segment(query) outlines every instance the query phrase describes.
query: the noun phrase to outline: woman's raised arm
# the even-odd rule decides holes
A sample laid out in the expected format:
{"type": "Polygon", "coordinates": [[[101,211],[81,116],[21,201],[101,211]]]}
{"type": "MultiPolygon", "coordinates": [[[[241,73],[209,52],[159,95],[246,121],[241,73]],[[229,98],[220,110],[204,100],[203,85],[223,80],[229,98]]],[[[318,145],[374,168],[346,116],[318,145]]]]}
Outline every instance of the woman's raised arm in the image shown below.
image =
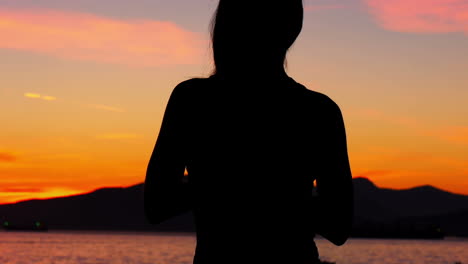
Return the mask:
{"type": "Polygon", "coordinates": [[[316,225],[317,233],[331,242],[336,245],[341,245],[345,243],[350,235],[352,225],[353,213],[353,193],[352,176],[348,158],[345,127],[342,115],[338,105],[330,100],[327,109],[323,142],[324,150],[321,160],[321,169],[317,179],[317,191],[318,193],[316,207],[318,210],[316,213],[317,221],[316,225]]]}
{"type": "Polygon", "coordinates": [[[186,163],[186,134],[184,130],[184,126],[187,116],[187,112],[184,92],[186,87],[182,82],[173,91],[168,102],[163,119],[160,131],[147,169],[146,178],[144,186],[144,206],[146,216],[150,223],[157,224],[162,222],[174,216],[181,214],[190,210],[189,185],[183,180],[186,163]]]}

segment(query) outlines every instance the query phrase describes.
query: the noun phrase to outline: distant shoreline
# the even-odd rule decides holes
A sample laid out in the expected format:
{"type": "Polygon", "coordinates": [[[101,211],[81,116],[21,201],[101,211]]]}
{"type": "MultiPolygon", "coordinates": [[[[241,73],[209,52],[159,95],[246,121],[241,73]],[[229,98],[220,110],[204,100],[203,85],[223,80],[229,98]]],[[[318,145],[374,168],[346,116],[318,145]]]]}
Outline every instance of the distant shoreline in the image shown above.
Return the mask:
{"type": "MultiPolygon", "coordinates": [[[[54,229],[43,232],[39,231],[29,230],[23,230],[19,231],[15,230],[6,230],[0,229],[0,232],[9,233],[46,233],[61,234],[59,233],[68,234],[87,234],[120,235],[147,235],[170,236],[183,236],[196,237],[196,232],[188,231],[173,231],[131,230],[120,230],[86,229],[54,229]]],[[[388,237],[350,237],[350,240],[386,240],[390,241],[397,240],[412,241],[410,240],[425,241],[468,241],[468,237],[463,237],[449,236],[439,239],[417,238],[410,238],[396,237],[392,238],[388,237]]],[[[317,235],[314,240],[327,240],[322,237],[317,235]]]]}
{"type": "MultiPolygon", "coordinates": [[[[35,234],[33,233],[42,234],[48,233],[55,234],[66,234],[89,235],[125,235],[160,236],[188,237],[196,238],[196,232],[173,232],[159,231],[137,230],[83,230],[59,229],[57,230],[50,230],[46,232],[24,231],[12,231],[0,230],[0,233],[22,233],[35,234]]],[[[362,237],[350,237],[349,241],[366,241],[370,240],[389,241],[409,241],[446,242],[468,242],[468,237],[446,237],[442,239],[430,239],[408,238],[380,238],[374,237],[370,238],[362,237]]],[[[327,240],[323,237],[317,236],[314,240],[325,241],[327,240]]]]}

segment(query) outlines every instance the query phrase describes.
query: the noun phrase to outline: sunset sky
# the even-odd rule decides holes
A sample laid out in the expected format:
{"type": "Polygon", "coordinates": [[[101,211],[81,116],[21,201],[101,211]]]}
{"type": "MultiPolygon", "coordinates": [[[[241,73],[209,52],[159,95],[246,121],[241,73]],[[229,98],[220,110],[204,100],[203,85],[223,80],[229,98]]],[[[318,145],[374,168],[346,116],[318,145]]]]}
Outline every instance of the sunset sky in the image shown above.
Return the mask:
{"type": "MultiPolygon", "coordinates": [[[[0,204],[33,198],[45,198],[86,192],[105,186],[128,186],[143,182],[148,161],[157,136],[168,97],[176,84],[189,78],[209,76],[212,66],[209,38],[209,23],[218,1],[212,0],[72,0],[0,0],[0,174],[0,204]]],[[[400,189],[429,184],[445,190],[468,195],[468,0],[304,0],[305,14],[303,31],[288,55],[288,74],[308,88],[328,95],[341,107],[347,131],[350,161],[354,177],[367,177],[381,187],[400,189]]]]}

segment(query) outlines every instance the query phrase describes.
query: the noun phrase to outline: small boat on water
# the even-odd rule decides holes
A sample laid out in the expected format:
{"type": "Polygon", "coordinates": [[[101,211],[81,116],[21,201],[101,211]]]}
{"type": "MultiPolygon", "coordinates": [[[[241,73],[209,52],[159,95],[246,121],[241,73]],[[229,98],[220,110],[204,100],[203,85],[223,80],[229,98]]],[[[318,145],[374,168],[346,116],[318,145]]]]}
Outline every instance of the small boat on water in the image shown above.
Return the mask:
{"type": "Polygon", "coordinates": [[[3,221],[2,228],[7,231],[48,231],[48,227],[47,224],[41,221],[37,221],[24,223],[5,221],[3,221]]]}

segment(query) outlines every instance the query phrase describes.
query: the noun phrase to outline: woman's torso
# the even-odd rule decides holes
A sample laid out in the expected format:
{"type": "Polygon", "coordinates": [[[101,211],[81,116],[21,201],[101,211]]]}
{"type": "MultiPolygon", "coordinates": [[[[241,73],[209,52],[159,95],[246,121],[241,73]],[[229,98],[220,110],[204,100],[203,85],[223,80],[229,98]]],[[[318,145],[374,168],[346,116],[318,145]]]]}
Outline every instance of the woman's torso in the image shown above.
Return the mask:
{"type": "Polygon", "coordinates": [[[189,180],[192,189],[193,209],[197,230],[197,246],[195,264],[223,263],[313,263],[318,257],[314,242],[313,207],[311,202],[313,182],[317,173],[321,173],[320,151],[325,147],[322,125],[325,115],[326,96],[309,90],[289,78],[270,82],[231,82],[211,78],[190,80],[186,86],[186,121],[186,140],[189,180]]]}

